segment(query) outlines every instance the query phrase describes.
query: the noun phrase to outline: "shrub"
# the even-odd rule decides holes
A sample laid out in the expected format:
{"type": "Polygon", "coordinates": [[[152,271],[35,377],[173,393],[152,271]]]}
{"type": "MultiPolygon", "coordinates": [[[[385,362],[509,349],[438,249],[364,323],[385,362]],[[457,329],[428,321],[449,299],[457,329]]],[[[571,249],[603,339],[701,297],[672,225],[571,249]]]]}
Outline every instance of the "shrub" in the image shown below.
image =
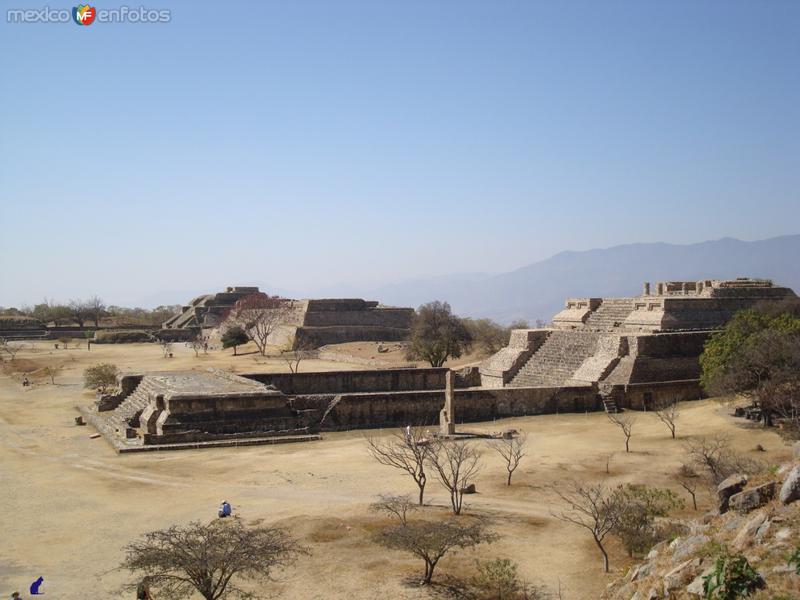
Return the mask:
{"type": "Polygon", "coordinates": [[[102,363],[86,369],[84,372],[84,387],[90,389],[94,389],[104,393],[110,388],[115,387],[117,383],[117,377],[119,373],[119,369],[114,364],[102,363]]]}
{"type": "Polygon", "coordinates": [[[742,597],[748,597],[756,590],[764,587],[764,581],[749,563],[747,559],[741,554],[732,555],[725,551],[716,560],[713,572],[703,578],[704,582],[704,595],[707,600],[735,600],[742,597]]]}
{"type": "Polygon", "coordinates": [[[792,555],[789,556],[788,561],[788,566],[794,570],[797,575],[800,575],[800,544],[795,549],[792,555]]]}
{"type": "Polygon", "coordinates": [[[649,486],[628,484],[617,489],[614,497],[616,505],[620,511],[621,516],[613,533],[624,545],[630,556],[643,553],[663,539],[667,539],[677,530],[667,524],[659,527],[655,522],[655,517],[666,517],[671,510],[682,507],[683,503],[671,490],[648,487],[649,486]]]}
{"type": "Polygon", "coordinates": [[[98,331],[95,335],[94,343],[99,344],[130,343],[140,343],[153,341],[153,337],[149,332],[133,330],[118,330],[116,331],[98,331]]]}

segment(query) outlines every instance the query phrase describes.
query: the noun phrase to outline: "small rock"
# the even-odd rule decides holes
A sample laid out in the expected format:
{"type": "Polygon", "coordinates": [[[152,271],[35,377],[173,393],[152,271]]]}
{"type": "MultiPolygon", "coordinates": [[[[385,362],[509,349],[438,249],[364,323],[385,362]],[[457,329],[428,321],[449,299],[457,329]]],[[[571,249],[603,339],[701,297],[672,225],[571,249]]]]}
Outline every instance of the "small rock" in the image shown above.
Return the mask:
{"type": "Polygon", "coordinates": [[[771,521],[767,520],[760,526],[756,532],[755,536],[755,540],[760,543],[766,535],[769,530],[771,526],[771,521]]]}
{"type": "Polygon", "coordinates": [[[476,492],[476,487],[474,483],[472,483],[463,488],[462,487],[461,493],[466,494],[475,494],[476,492]]]}
{"type": "Polygon", "coordinates": [[[719,511],[720,513],[724,513],[728,510],[730,497],[742,491],[748,480],[746,476],[742,474],[734,474],[722,481],[717,487],[719,511]]]}
{"type": "Polygon", "coordinates": [[[757,512],[747,521],[736,536],[733,542],[733,546],[737,551],[741,551],[750,545],[754,538],[758,530],[768,518],[764,512],[757,512]]]}
{"type": "Polygon", "coordinates": [[[678,538],[675,540],[682,540],[673,550],[673,564],[684,560],[696,552],[705,544],[711,540],[707,535],[697,535],[684,538],[678,538]]]}
{"type": "Polygon", "coordinates": [[[704,577],[710,575],[714,570],[714,565],[705,570],[692,581],[686,588],[686,592],[691,595],[704,596],[704,577]]]}
{"type": "Polygon", "coordinates": [[[791,529],[785,527],[776,532],[775,536],[774,536],[776,540],[781,541],[786,541],[791,537],[792,533],[791,529]]]}
{"type": "Polygon", "coordinates": [[[727,532],[732,531],[738,529],[742,525],[744,521],[744,517],[737,513],[727,513],[725,516],[725,520],[723,526],[722,524],[721,530],[727,532]]]}
{"type": "Polygon", "coordinates": [[[729,508],[742,512],[749,512],[766,504],[774,498],[777,488],[777,482],[772,481],[749,490],[746,490],[732,495],[729,499],[729,508]]]}
{"type": "Polygon", "coordinates": [[[704,514],[700,519],[701,523],[705,524],[709,524],[719,515],[718,511],[709,511],[704,514]]]}
{"type": "Polygon", "coordinates": [[[693,579],[702,563],[701,558],[696,558],[685,561],[664,575],[663,579],[664,583],[664,591],[665,595],[669,595],[670,591],[674,590],[687,584],[693,579]]]}
{"type": "Polygon", "coordinates": [[[787,476],[781,488],[779,497],[781,502],[784,504],[789,504],[799,499],[800,499],[800,465],[796,465],[787,476]]]}
{"type": "Polygon", "coordinates": [[[652,571],[653,567],[652,563],[644,563],[634,568],[631,572],[631,581],[637,581],[646,577],[650,575],[652,571]]]}

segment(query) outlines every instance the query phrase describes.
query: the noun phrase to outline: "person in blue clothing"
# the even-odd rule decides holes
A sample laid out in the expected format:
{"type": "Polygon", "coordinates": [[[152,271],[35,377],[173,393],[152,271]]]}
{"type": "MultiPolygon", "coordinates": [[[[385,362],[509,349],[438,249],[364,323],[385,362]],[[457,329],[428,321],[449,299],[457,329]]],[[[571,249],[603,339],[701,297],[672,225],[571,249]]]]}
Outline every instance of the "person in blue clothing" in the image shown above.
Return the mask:
{"type": "Polygon", "coordinates": [[[223,500],[219,509],[218,514],[219,518],[225,518],[231,516],[231,505],[226,501],[228,500],[223,500]]]}

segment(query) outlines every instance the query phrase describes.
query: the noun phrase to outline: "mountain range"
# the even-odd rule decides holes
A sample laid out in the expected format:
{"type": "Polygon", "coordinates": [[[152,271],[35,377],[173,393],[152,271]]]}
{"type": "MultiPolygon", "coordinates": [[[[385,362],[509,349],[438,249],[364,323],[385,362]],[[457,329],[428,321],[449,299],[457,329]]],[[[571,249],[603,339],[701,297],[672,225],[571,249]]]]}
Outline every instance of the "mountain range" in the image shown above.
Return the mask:
{"type": "MultiPolygon", "coordinates": [[[[800,235],[788,235],[759,241],[744,241],[728,238],[685,245],[662,243],[638,243],[584,251],[566,251],[515,270],[498,274],[467,273],[409,281],[367,289],[347,287],[347,296],[361,296],[397,306],[415,306],[436,299],[449,301],[455,313],[463,316],[488,317],[503,323],[518,319],[547,321],[562,308],[566,297],[621,297],[641,294],[643,283],[670,280],[727,279],[741,276],[767,278],[800,292],[800,235]]],[[[318,290],[317,295],[337,296],[336,289],[318,290]]]]}
{"type": "MultiPolygon", "coordinates": [[[[746,277],[767,278],[800,292],[800,234],[755,241],[745,241],[729,238],[684,245],[664,243],[637,243],[583,251],[565,251],[515,270],[496,274],[484,273],[459,273],[376,286],[347,284],[307,290],[287,290],[256,281],[263,290],[289,297],[306,298],[362,297],[390,305],[415,307],[432,300],[448,301],[457,315],[474,317],[488,317],[505,324],[517,319],[549,321],[562,307],[567,297],[621,297],[639,295],[644,281],[719,279],[746,277]]],[[[185,303],[195,296],[216,290],[198,290],[183,292],[162,292],[141,300],[142,305],[185,303]]]]}

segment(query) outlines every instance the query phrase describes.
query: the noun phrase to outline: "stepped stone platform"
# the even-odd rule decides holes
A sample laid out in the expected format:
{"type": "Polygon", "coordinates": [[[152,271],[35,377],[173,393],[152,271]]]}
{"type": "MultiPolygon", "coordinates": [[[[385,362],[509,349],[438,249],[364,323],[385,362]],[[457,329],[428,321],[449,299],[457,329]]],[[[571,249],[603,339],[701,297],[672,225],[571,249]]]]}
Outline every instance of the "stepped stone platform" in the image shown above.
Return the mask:
{"type": "MultiPolygon", "coordinates": [[[[268,339],[269,344],[284,346],[291,341],[295,348],[317,348],[325,345],[359,341],[400,341],[408,338],[414,312],[412,308],[382,307],[378,302],[359,299],[306,299],[285,301],[289,309],[282,312],[280,322],[268,339]]],[[[257,287],[234,286],[221,293],[204,295],[194,299],[177,314],[162,324],[162,335],[166,337],[180,333],[189,334],[224,329],[225,317],[238,300],[248,295],[261,293],[257,287]]]]}
{"type": "Polygon", "coordinates": [[[629,298],[568,298],[563,310],[554,316],[551,328],[513,331],[508,345],[480,365],[481,385],[488,388],[596,386],[607,407],[612,404],[645,406],[670,399],[685,399],[701,397],[699,356],[709,335],[725,325],[736,312],[764,302],[779,302],[784,299],[796,297],[792,290],[762,279],[741,278],[733,280],[670,281],[657,283],[654,289],[646,282],[641,296],[629,298]]]}
{"type": "Polygon", "coordinates": [[[144,450],[154,447],[169,449],[306,441],[320,438],[309,426],[309,412],[294,409],[289,398],[281,392],[256,381],[221,371],[211,369],[207,371],[163,372],[123,376],[120,380],[120,394],[102,397],[95,407],[82,407],[81,412],[119,452],[144,450]]]}

